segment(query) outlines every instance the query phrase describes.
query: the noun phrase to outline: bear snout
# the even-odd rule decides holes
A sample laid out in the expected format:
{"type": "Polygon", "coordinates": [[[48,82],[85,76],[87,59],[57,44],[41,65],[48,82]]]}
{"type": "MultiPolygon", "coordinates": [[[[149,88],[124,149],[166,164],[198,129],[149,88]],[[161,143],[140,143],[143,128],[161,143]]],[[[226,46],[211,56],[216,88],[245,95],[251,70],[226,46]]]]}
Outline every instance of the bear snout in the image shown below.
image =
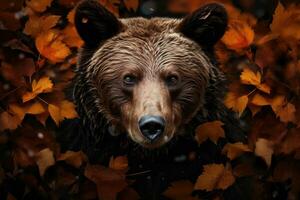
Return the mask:
{"type": "Polygon", "coordinates": [[[139,121],[139,127],[141,134],[147,138],[151,143],[155,141],[162,136],[165,128],[165,122],[164,118],[160,116],[150,115],[145,115],[147,116],[143,116],[139,121]]]}

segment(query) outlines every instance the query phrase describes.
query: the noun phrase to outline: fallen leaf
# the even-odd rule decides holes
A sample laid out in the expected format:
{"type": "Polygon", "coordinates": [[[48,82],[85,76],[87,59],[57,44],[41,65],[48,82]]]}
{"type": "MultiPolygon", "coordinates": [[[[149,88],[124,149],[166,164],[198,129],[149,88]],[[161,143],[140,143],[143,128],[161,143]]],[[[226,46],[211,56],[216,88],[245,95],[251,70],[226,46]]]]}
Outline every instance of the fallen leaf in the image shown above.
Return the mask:
{"type": "Polygon", "coordinates": [[[274,143],[273,142],[263,138],[259,138],[256,143],[255,146],[255,155],[259,156],[259,157],[263,158],[263,159],[269,167],[271,165],[272,157],[274,150],[273,151],[274,145],[274,143]]]}
{"type": "Polygon", "coordinates": [[[127,156],[117,156],[116,158],[112,157],[111,158],[109,164],[109,166],[111,169],[118,170],[126,172],[128,169],[128,161],[127,156]]]}
{"type": "Polygon", "coordinates": [[[6,130],[14,130],[20,125],[22,121],[17,115],[13,115],[7,112],[2,112],[0,115],[0,132],[6,130]]]}
{"type": "Polygon", "coordinates": [[[75,109],[75,107],[73,103],[66,100],[63,101],[58,103],[57,105],[51,104],[48,105],[48,110],[50,114],[50,115],[56,124],[57,125],[66,118],[69,119],[76,118],[78,115],[75,109]]]}
{"type": "Polygon", "coordinates": [[[235,177],[233,175],[231,170],[225,168],[223,164],[209,164],[203,166],[204,168],[203,172],[198,178],[195,184],[194,189],[197,190],[202,190],[211,191],[215,189],[220,189],[224,190],[231,186],[235,181],[235,177]]]}
{"type": "Polygon", "coordinates": [[[232,20],[228,26],[229,28],[225,33],[222,39],[222,42],[230,49],[237,50],[249,47],[252,43],[254,38],[254,32],[250,26],[246,23],[243,21],[236,20],[232,20]]]}
{"type": "Polygon", "coordinates": [[[84,174],[87,178],[94,182],[97,186],[98,197],[101,199],[106,200],[111,200],[116,199],[118,193],[125,189],[128,185],[125,180],[125,174],[124,174],[119,171],[112,169],[99,165],[92,165],[88,164],[85,169],[84,174]]]}
{"type": "Polygon", "coordinates": [[[33,16],[29,16],[29,20],[26,22],[25,27],[23,31],[25,34],[30,35],[35,38],[40,34],[43,32],[45,32],[54,27],[58,22],[60,18],[60,16],[55,15],[45,16],[41,16],[31,15],[33,16]]]}
{"type": "Polygon", "coordinates": [[[57,159],[57,161],[64,161],[68,164],[77,168],[79,168],[84,163],[87,161],[87,158],[85,154],[81,151],[76,152],[72,151],[68,151],[60,155],[57,159]]]}
{"type": "Polygon", "coordinates": [[[240,117],[241,115],[246,108],[248,103],[248,96],[246,95],[242,95],[244,96],[237,97],[235,93],[229,92],[226,97],[225,100],[225,105],[229,108],[238,113],[240,117]]]}
{"type": "Polygon", "coordinates": [[[227,154],[227,157],[231,160],[233,160],[241,155],[246,152],[251,152],[251,151],[248,146],[249,145],[244,144],[240,142],[236,142],[238,143],[232,143],[234,144],[228,143],[226,144],[223,149],[222,152],[223,153],[227,154]]]}
{"type": "Polygon", "coordinates": [[[46,170],[51,166],[55,164],[55,161],[53,153],[49,148],[45,148],[36,154],[36,162],[38,166],[39,170],[41,176],[43,176],[46,170]]]}
{"type": "Polygon", "coordinates": [[[285,105],[280,109],[276,112],[276,114],[280,119],[281,121],[286,123],[289,122],[295,122],[296,116],[295,117],[296,110],[295,106],[293,104],[289,103],[288,103],[285,105]]]}
{"type": "Polygon", "coordinates": [[[268,94],[270,94],[271,89],[267,84],[263,83],[261,83],[261,76],[260,72],[258,72],[254,73],[253,71],[248,68],[245,68],[241,74],[240,79],[241,77],[241,81],[243,84],[252,85],[256,86],[259,90],[268,94]]]}
{"type": "MultiPolygon", "coordinates": [[[[179,181],[173,182],[172,181],[171,186],[162,194],[166,197],[173,200],[192,200],[193,197],[191,196],[193,191],[194,191],[194,184],[191,182],[187,180],[181,180],[179,181]]],[[[196,197],[195,199],[197,199],[196,197]]]]}
{"type": "Polygon", "coordinates": [[[205,140],[209,139],[215,143],[222,137],[223,138],[226,136],[222,127],[223,123],[220,121],[214,121],[212,122],[207,122],[198,126],[196,129],[196,139],[199,144],[203,143],[205,140]]]}
{"type": "Polygon", "coordinates": [[[48,7],[50,6],[53,0],[26,0],[26,5],[30,8],[36,12],[44,12],[47,8],[48,7]]]}
{"type": "Polygon", "coordinates": [[[26,92],[22,97],[23,102],[26,102],[35,98],[38,94],[42,93],[46,93],[52,91],[53,84],[49,77],[43,77],[38,80],[39,81],[33,80],[32,85],[32,92],[26,92]]]}
{"type": "Polygon", "coordinates": [[[71,51],[63,41],[63,37],[59,31],[54,29],[50,29],[49,31],[45,32],[42,33],[37,36],[35,43],[37,48],[41,55],[42,55],[48,59],[52,62],[55,63],[64,61],[65,58],[70,55],[71,51]]]}

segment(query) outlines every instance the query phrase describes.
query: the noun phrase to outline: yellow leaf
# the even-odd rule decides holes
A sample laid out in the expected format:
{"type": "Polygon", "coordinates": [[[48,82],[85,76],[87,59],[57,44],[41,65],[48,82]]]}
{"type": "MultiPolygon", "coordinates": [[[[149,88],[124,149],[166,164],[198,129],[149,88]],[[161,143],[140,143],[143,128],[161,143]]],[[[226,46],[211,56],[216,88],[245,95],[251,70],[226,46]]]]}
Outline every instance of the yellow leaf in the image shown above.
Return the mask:
{"type": "Polygon", "coordinates": [[[53,86],[53,84],[49,77],[42,77],[38,82],[35,80],[33,80],[32,85],[32,92],[28,92],[23,95],[22,98],[23,102],[26,102],[35,98],[38,94],[42,93],[46,93],[51,91],[53,86]]]}
{"type": "Polygon", "coordinates": [[[202,143],[206,140],[209,139],[215,143],[217,143],[218,139],[222,137],[224,138],[225,136],[224,131],[222,127],[223,123],[220,121],[215,121],[211,122],[207,122],[198,126],[196,129],[196,139],[200,145],[202,143]]]}
{"type": "Polygon", "coordinates": [[[53,153],[49,148],[45,148],[36,154],[36,162],[38,166],[39,170],[41,176],[43,176],[48,167],[49,167],[55,164],[55,161],[53,153]]]}
{"type": "Polygon", "coordinates": [[[50,29],[49,31],[41,33],[41,34],[37,36],[35,43],[38,50],[41,54],[52,62],[55,63],[64,61],[65,58],[70,55],[71,51],[70,50],[65,43],[62,42],[63,37],[60,35],[59,31],[54,29],[50,29]]]}
{"type": "Polygon", "coordinates": [[[270,86],[266,85],[268,84],[263,83],[258,85],[257,86],[257,87],[259,90],[268,94],[270,94],[271,90],[270,86]]]}
{"type": "Polygon", "coordinates": [[[242,21],[236,20],[232,20],[228,26],[229,28],[224,35],[222,39],[222,42],[230,49],[237,50],[245,48],[251,45],[253,41],[254,37],[254,32],[250,26],[246,23],[242,21]]]}
{"type": "Polygon", "coordinates": [[[244,153],[245,152],[251,152],[251,151],[248,146],[249,145],[244,144],[240,142],[236,142],[238,143],[232,143],[234,144],[229,143],[225,145],[222,151],[222,152],[227,154],[227,157],[231,160],[232,160],[238,157],[244,153]]]}
{"type": "Polygon", "coordinates": [[[267,165],[270,166],[271,164],[272,157],[273,153],[274,149],[273,151],[274,146],[273,142],[263,138],[259,138],[256,143],[255,148],[255,155],[256,155],[264,159],[267,165]]]}
{"type": "Polygon", "coordinates": [[[26,112],[26,113],[31,114],[37,115],[45,112],[45,109],[40,102],[38,102],[38,101],[34,103],[29,106],[26,112]]]}
{"type": "Polygon", "coordinates": [[[64,120],[63,119],[63,118],[60,114],[60,108],[52,104],[49,104],[48,106],[48,110],[50,115],[56,124],[57,125],[59,125],[60,121],[64,120]]]}
{"type": "Polygon", "coordinates": [[[240,78],[242,83],[244,84],[257,86],[258,85],[261,83],[261,74],[258,72],[255,74],[251,69],[247,68],[245,68],[241,74],[240,78]]]}
{"type": "Polygon", "coordinates": [[[198,178],[195,184],[195,189],[198,190],[202,190],[211,191],[215,189],[226,189],[230,186],[235,182],[235,178],[233,175],[231,170],[225,168],[223,164],[210,164],[208,165],[204,165],[204,170],[202,174],[198,178]]]}
{"type": "Polygon", "coordinates": [[[66,44],[70,47],[76,47],[78,48],[82,46],[83,44],[83,42],[79,36],[74,25],[69,24],[69,25],[65,27],[65,28],[62,32],[64,36],[63,41],[66,44]]]}
{"type": "Polygon", "coordinates": [[[53,15],[47,16],[39,16],[34,15],[30,16],[28,21],[26,22],[25,27],[23,31],[25,34],[33,36],[34,38],[38,36],[41,32],[43,32],[47,31],[52,28],[56,25],[60,18],[60,16],[53,15]]]}
{"type": "Polygon", "coordinates": [[[33,10],[37,12],[44,12],[47,8],[48,7],[50,6],[53,0],[26,0],[26,5],[33,10]]]}
{"type": "Polygon", "coordinates": [[[26,113],[26,109],[25,109],[20,106],[16,104],[10,104],[9,106],[9,110],[19,117],[19,119],[22,121],[23,120],[26,113]]]}
{"type": "Polygon", "coordinates": [[[241,115],[247,106],[248,102],[248,96],[246,95],[240,96],[242,97],[237,97],[237,95],[231,92],[229,92],[226,97],[225,100],[225,104],[226,106],[234,111],[239,113],[239,116],[241,116],[241,115]]]}

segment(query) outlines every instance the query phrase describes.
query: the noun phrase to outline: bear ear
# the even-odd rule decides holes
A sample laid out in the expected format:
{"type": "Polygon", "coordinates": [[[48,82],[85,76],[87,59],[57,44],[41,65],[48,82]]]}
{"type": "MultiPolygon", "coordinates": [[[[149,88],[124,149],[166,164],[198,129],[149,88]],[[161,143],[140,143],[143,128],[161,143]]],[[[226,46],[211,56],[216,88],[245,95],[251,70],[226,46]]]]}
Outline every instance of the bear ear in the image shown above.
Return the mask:
{"type": "Polygon", "coordinates": [[[98,46],[100,42],[112,37],[120,32],[122,28],[122,24],[114,15],[101,5],[98,1],[94,0],[85,0],[78,4],[75,13],[75,26],[80,36],[84,41],[86,45],[90,47],[94,47],[98,46]]]}
{"type": "Polygon", "coordinates": [[[203,46],[210,47],[214,45],[224,34],[227,27],[228,19],[227,13],[225,9],[222,5],[216,3],[212,3],[204,6],[195,11],[183,19],[179,26],[179,31],[189,38],[195,41],[203,46]]]}

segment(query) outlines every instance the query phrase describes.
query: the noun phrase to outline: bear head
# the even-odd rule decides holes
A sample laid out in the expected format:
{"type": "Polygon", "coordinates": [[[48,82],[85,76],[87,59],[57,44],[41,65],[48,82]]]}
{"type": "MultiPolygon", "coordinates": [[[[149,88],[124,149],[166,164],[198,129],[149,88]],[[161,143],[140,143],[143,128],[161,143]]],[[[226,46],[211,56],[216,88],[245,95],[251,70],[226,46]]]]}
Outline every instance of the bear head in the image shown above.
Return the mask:
{"type": "Polygon", "coordinates": [[[146,19],[138,18],[118,19],[95,0],[87,0],[80,3],[76,8],[75,21],[76,28],[84,44],[79,53],[74,89],[74,98],[80,116],[91,132],[104,123],[109,125],[110,134],[125,133],[135,142],[146,148],[154,148],[161,147],[177,135],[184,133],[185,128],[195,117],[210,118],[214,115],[219,115],[223,108],[222,100],[224,93],[224,80],[223,75],[219,70],[213,56],[213,46],[223,35],[227,26],[227,15],[225,9],[220,4],[209,4],[195,11],[183,19],[157,18],[146,19]]]}

